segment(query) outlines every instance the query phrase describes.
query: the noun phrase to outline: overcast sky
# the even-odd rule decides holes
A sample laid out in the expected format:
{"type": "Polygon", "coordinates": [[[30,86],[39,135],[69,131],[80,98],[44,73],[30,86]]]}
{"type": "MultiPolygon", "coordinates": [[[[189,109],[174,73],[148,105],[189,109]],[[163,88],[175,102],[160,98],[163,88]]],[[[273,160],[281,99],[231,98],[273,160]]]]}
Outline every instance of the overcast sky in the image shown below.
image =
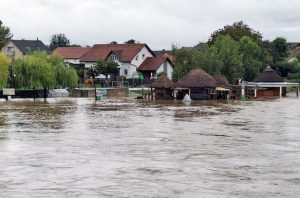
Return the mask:
{"type": "Polygon", "coordinates": [[[147,43],[152,50],[169,49],[173,43],[182,46],[194,46],[199,42],[207,41],[212,32],[228,24],[242,20],[251,27],[263,34],[264,39],[272,40],[277,36],[285,37],[289,41],[300,41],[300,0],[8,0],[1,1],[0,12],[0,18],[5,26],[10,27],[15,39],[36,39],[36,36],[46,44],[49,44],[51,35],[58,33],[65,33],[72,43],[84,45],[92,45],[96,43],[107,43],[111,41],[116,41],[121,43],[132,38],[140,42],[147,43]]]}

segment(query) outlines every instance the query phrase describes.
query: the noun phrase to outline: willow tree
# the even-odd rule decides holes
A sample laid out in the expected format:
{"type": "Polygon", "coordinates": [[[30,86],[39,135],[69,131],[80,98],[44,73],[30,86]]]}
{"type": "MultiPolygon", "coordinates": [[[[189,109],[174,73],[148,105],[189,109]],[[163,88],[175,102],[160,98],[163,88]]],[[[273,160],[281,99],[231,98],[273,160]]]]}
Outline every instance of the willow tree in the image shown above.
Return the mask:
{"type": "Polygon", "coordinates": [[[58,57],[53,55],[49,56],[46,52],[36,52],[34,54],[28,55],[21,59],[16,60],[13,65],[13,72],[15,75],[15,83],[18,88],[34,88],[38,89],[45,88],[68,87],[75,87],[77,84],[78,78],[75,70],[67,67],[63,60],[58,57]]]}
{"type": "Polygon", "coordinates": [[[77,86],[78,82],[78,76],[75,69],[74,68],[70,68],[65,64],[63,59],[60,57],[56,55],[51,55],[49,58],[49,62],[50,62],[54,70],[55,76],[55,86],[58,87],[66,87],[73,88],[77,86]]]}
{"type": "Polygon", "coordinates": [[[48,62],[46,53],[33,53],[32,55],[28,55],[21,59],[17,59],[14,63],[13,68],[13,72],[15,75],[15,83],[18,89],[19,88],[35,88],[39,89],[44,88],[51,88],[54,86],[55,82],[55,78],[54,71],[52,65],[48,62]]]}
{"type": "Polygon", "coordinates": [[[8,72],[9,64],[9,60],[4,54],[0,54],[0,88],[3,88],[6,84],[8,79],[8,75],[9,71],[8,72]]]}

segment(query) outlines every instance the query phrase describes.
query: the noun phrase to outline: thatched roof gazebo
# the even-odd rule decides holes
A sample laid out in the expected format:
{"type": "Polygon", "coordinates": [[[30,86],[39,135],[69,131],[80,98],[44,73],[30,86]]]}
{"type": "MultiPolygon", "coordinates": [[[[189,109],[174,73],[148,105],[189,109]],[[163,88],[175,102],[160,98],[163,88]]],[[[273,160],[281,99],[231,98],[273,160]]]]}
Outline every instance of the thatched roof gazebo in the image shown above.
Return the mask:
{"type": "Polygon", "coordinates": [[[277,74],[275,70],[274,70],[269,66],[267,66],[267,67],[264,71],[260,73],[254,81],[255,82],[284,82],[283,78],[277,74]]]}
{"type": "Polygon", "coordinates": [[[217,87],[228,88],[230,87],[230,85],[227,79],[224,75],[213,75],[213,77],[215,80],[217,84],[217,87]]]}
{"type": "Polygon", "coordinates": [[[189,93],[192,99],[210,99],[211,95],[214,91],[217,85],[217,83],[214,78],[203,70],[201,69],[195,69],[190,72],[191,73],[186,74],[183,78],[176,83],[176,87],[180,90],[187,89],[189,90],[189,93]]]}
{"type": "Polygon", "coordinates": [[[296,88],[297,97],[299,94],[299,83],[296,83],[284,82],[284,79],[280,76],[269,66],[264,70],[264,71],[260,73],[254,81],[255,82],[250,82],[249,81],[248,86],[254,86],[254,97],[275,96],[280,96],[278,97],[285,96],[287,93],[287,89],[288,87],[292,87],[296,88]]]}
{"type": "Polygon", "coordinates": [[[228,99],[230,92],[230,84],[228,82],[227,78],[223,75],[213,75],[213,77],[215,80],[217,84],[216,90],[217,94],[217,99],[228,99]]]}
{"type": "Polygon", "coordinates": [[[171,80],[165,75],[163,74],[154,81],[151,86],[153,88],[159,88],[174,89],[175,87],[175,83],[171,80]]]}
{"type": "Polygon", "coordinates": [[[152,83],[151,88],[155,88],[154,93],[155,91],[155,99],[170,99],[174,97],[173,92],[175,87],[175,83],[171,80],[165,75],[163,74],[152,83]]]}

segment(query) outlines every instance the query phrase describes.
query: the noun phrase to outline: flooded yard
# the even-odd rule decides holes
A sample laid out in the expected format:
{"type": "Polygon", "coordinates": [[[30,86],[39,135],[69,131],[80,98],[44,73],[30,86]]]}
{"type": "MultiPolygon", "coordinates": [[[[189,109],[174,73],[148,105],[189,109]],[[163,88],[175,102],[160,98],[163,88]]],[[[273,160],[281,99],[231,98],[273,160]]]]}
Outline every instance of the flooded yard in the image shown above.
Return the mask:
{"type": "Polygon", "coordinates": [[[41,101],[17,100],[6,102],[0,100],[0,197],[300,197],[300,99],[293,97],[286,98],[263,101],[230,102],[202,101],[186,105],[172,102],[157,102],[153,103],[134,100],[109,99],[96,103],[91,99],[50,99],[46,102],[41,101]]]}

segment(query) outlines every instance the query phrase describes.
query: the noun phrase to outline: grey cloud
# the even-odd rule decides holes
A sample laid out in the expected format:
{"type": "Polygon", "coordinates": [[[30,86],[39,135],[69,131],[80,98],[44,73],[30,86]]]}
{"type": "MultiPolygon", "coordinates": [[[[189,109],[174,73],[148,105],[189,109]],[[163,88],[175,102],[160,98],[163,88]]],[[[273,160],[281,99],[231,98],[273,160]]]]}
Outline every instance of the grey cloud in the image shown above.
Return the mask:
{"type": "Polygon", "coordinates": [[[292,41],[296,41],[300,32],[299,28],[300,22],[297,8],[300,8],[300,2],[293,0],[288,1],[282,0],[211,0],[153,0],[149,1],[143,0],[28,0],[26,1],[14,0],[2,2],[0,9],[0,18],[6,25],[10,27],[16,38],[25,38],[30,39],[38,37],[46,43],[49,43],[50,36],[55,33],[64,33],[70,38],[73,43],[85,44],[104,43],[114,40],[121,42],[132,38],[142,42],[146,42],[154,49],[170,48],[171,44],[174,43],[185,46],[194,45],[198,42],[207,40],[212,32],[217,29],[221,28],[225,25],[242,20],[249,25],[263,34],[265,39],[272,39],[278,36],[283,36],[292,41]]]}

